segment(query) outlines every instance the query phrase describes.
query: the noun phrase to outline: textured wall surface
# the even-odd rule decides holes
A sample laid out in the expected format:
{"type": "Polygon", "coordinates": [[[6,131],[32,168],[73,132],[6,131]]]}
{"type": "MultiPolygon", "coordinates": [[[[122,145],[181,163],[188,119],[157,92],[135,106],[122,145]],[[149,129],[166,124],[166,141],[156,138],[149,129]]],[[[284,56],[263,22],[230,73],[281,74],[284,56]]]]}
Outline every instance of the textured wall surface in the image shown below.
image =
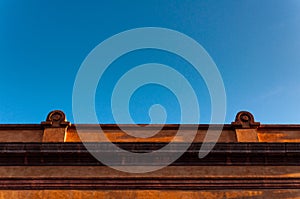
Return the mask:
{"type": "MultiPolygon", "coordinates": [[[[41,124],[0,124],[0,199],[34,198],[47,198],[51,199],[70,198],[142,198],[146,199],[159,198],[185,199],[190,198],[212,199],[227,198],[237,199],[242,198],[249,199],[268,198],[300,199],[300,125],[263,125],[255,121],[251,113],[243,111],[238,113],[233,123],[224,125],[222,132],[213,150],[203,159],[198,159],[198,152],[210,125],[196,125],[197,134],[190,148],[177,160],[167,167],[153,172],[137,174],[120,172],[104,165],[91,156],[81,142],[80,137],[84,136],[88,143],[96,141],[104,146],[107,142],[99,138],[99,124],[89,125],[82,124],[78,125],[70,124],[62,111],[52,111],[41,124]],[[84,133],[79,136],[75,128],[82,128],[84,133]]],[[[173,139],[177,132],[180,125],[175,124],[165,125],[150,125],[148,129],[141,130],[132,125],[121,125],[107,124],[101,126],[109,141],[116,142],[123,150],[149,151],[158,149],[173,139]],[[126,129],[141,134],[160,129],[154,136],[147,138],[134,138],[120,129],[126,129]]],[[[186,141],[192,134],[191,130],[195,125],[181,125],[186,134],[173,140],[178,146],[186,141]]],[[[113,153],[108,155],[120,155],[125,163],[128,157],[113,153]]],[[[166,153],[165,159],[174,152],[175,148],[166,153]]],[[[124,166],[122,162],[115,162],[120,166],[124,166]]],[[[147,167],[141,161],[141,167],[147,167]]],[[[153,164],[161,164],[159,160],[153,164]]],[[[111,153],[108,147],[106,153],[111,153]]]]}

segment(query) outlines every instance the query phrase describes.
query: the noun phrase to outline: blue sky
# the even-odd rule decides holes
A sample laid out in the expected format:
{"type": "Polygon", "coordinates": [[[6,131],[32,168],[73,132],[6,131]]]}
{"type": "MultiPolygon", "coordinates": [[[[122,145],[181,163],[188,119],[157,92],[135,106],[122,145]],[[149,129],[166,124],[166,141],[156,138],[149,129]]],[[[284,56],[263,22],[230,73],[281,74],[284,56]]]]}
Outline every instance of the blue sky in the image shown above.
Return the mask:
{"type": "MultiPolygon", "coordinates": [[[[106,3],[100,1],[35,1],[1,0],[0,8],[0,123],[39,123],[44,120],[48,112],[54,109],[61,109],[67,114],[67,118],[72,122],[72,91],[76,75],[81,64],[90,51],[101,42],[113,35],[129,29],[143,27],[162,27],[179,31],[191,37],[201,44],[214,60],[223,78],[227,96],[227,114],[225,122],[230,124],[239,110],[247,110],[252,112],[257,120],[263,123],[300,123],[300,14],[300,1],[296,0],[279,1],[275,0],[181,1],[110,1],[106,3]]],[[[187,77],[195,87],[200,104],[201,123],[208,123],[211,114],[209,94],[201,76],[193,74],[193,69],[179,57],[163,51],[155,50],[141,50],[121,57],[113,64],[101,81],[105,82],[104,86],[98,87],[96,97],[96,108],[100,123],[113,123],[109,99],[113,86],[121,75],[135,65],[150,62],[156,62],[170,65],[187,77]]],[[[180,123],[180,109],[175,96],[166,88],[156,85],[148,85],[137,90],[132,97],[130,104],[130,111],[134,120],[138,123],[149,123],[148,109],[152,104],[161,103],[168,113],[167,123],[180,123]]]]}

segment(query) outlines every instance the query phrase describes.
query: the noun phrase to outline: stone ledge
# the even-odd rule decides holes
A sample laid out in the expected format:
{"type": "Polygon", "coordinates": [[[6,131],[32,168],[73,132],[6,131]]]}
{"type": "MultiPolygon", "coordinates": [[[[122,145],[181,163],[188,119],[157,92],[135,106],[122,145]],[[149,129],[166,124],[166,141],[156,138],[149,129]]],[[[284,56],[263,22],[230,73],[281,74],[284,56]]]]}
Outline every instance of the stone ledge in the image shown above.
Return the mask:
{"type": "Polygon", "coordinates": [[[190,177],[176,178],[165,177],[157,178],[149,177],[151,178],[144,177],[140,178],[136,177],[126,178],[112,177],[114,178],[0,178],[0,189],[9,190],[64,190],[68,189],[73,190],[140,190],[138,189],[145,190],[213,190],[236,189],[234,190],[243,189],[296,189],[300,189],[300,178],[223,178],[218,177],[212,178],[194,178],[190,177]]]}
{"type": "MultiPolygon", "coordinates": [[[[149,160],[145,161],[141,160],[138,166],[152,166],[161,165],[170,160],[169,158],[176,153],[181,152],[184,154],[171,165],[183,166],[220,165],[228,166],[233,165],[275,165],[292,166],[300,165],[300,143],[217,143],[209,154],[203,159],[198,159],[198,153],[202,143],[193,143],[186,152],[182,143],[175,143],[167,150],[161,150],[158,158],[156,157],[149,165],[149,160]]],[[[80,143],[0,143],[0,157],[1,159],[0,166],[33,166],[50,165],[89,166],[104,165],[95,159],[85,147],[87,146],[94,154],[101,152],[102,155],[109,157],[116,157],[111,165],[122,166],[137,166],[131,163],[132,157],[123,152],[114,151],[110,144],[106,143],[80,143]]],[[[148,153],[163,147],[168,143],[114,143],[125,150],[137,153],[148,153]]]]}

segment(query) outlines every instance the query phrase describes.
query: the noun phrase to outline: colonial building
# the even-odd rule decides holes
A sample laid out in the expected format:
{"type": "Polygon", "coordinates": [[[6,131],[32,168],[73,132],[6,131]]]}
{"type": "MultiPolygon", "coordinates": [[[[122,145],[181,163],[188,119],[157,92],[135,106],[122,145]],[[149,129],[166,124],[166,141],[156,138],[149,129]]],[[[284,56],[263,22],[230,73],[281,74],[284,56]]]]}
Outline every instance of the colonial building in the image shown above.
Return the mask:
{"type": "Polygon", "coordinates": [[[150,138],[137,138],[126,134],[123,130],[140,131],[133,125],[116,125],[112,124],[98,125],[79,124],[75,125],[67,121],[64,113],[60,111],[53,111],[47,115],[46,121],[36,124],[0,124],[0,198],[54,198],[157,198],[219,198],[300,198],[300,125],[282,125],[278,124],[266,125],[255,122],[253,115],[248,112],[238,112],[234,122],[224,125],[218,141],[208,155],[203,158],[198,157],[199,151],[210,125],[151,125],[144,131],[160,131],[150,138]],[[108,157],[117,156],[121,157],[121,162],[116,161],[114,166],[125,166],[129,158],[124,153],[111,151],[106,140],[101,140],[98,135],[99,126],[103,130],[106,137],[117,146],[127,151],[138,153],[146,153],[160,149],[172,140],[174,149],[163,151],[163,158],[154,160],[152,165],[147,165],[142,160],[138,166],[145,167],[159,165],[179,150],[186,140],[185,135],[173,140],[179,128],[185,132],[188,137],[191,130],[196,128],[197,132],[191,145],[178,159],[168,166],[152,172],[142,173],[130,173],[117,170],[105,165],[94,157],[87,148],[97,151],[97,146],[108,146],[100,148],[108,157]],[[79,128],[88,136],[88,140],[83,144],[78,133],[79,128]]]}

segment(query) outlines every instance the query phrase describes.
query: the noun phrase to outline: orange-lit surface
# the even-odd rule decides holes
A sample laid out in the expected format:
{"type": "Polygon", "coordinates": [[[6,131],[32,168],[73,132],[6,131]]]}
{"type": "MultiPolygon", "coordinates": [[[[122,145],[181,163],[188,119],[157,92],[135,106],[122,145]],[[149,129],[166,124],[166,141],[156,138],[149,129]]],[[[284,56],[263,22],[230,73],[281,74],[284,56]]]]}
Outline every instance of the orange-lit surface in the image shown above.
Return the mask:
{"type": "MultiPolygon", "coordinates": [[[[234,199],[245,198],[286,198],[293,199],[300,198],[300,189],[296,188],[291,189],[287,188],[283,189],[264,188],[275,182],[280,182],[284,187],[286,182],[293,187],[300,187],[300,169],[298,165],[280,166],[272,165],[264,166],[232,165],[220,166],[214,165],[194,166],[188,165],[190,158],[184,166],[169,166],[153,172],[137,174],[125,173],[106,166],[90,166],[86,165],[74,166],[51,166],[47,165],[27,166],[0,166],[0,180],[13,180],[8,183],[15,183],[14,179],[26,180],[33,185],[33,189],[23,190],[12,190],[8,187],[0,189],[0,198],[47,198],[51,199],[68,198],[163,198],[181,199],[186,198],[199,198],[203,199],[210,198],[230,198],[234,199]],[[158,189],[153,188],[147,189],[140,188],[126,189],[95,189],[91,188],[84,190],[74,189],[73,181],[73,189],[61,190],[58,183],[57,189],[41,190],[36,182],[42,179],[76,179],[112,179],[116,178],[133,180],[147,179],[159,187],[160,181],[168,178],[179,183],[186,183],[190,186],[191,190],[180,189],[181,184],[178,184],[178,190],[158,189]],[[226,186],[226,179],[230,179],[229,183],[236,183],[238,184],[230,184],[230,189],[219,187],[209,188],[210,180],[218,186],[219,180],[222,184],[224,178],[226,186]],[[198,183],[202,180],[205,181],[207,187],[203,189],[194,190],[193,183],[198,183]],[[253,182],[262,186],[255,189],[247,188],[248,184],[253,182]],[[242,182],[246,188],[234,188],[240,186],[237,182],[242,182]]],[[[81,138],[89,142],[108,142],[99,137],[99,125],[72,125],[64,119],[56,123],[48,118],[46,122],[34,125],[17,124],[13,125],[0,125],[0,143],[9,143],[18,142],[31,143],[56,142],[63,143],[81,142],[81,138]],[[79,136],[76,130],[78,126],[83,130],[79,136]]],[[[262,125],[254,120],[253,116],[249,115],[250,121],[244,122],[238,118],[231,124],[225,125],[218,140],[219,143],[235,143],[256,143],[300,143],[300,125],[262,125]]],[[[195,125],[181,125],[185,135],[175,138],[179,124],[161,125],[151,125],[146,129],[140,129],[132,125],[121,125],[122,129],[133,131],[140,134],[147,133],[147,131],[159,132],[150,138],[138,138],[130,136],[120,129],[118,125],[109,124],[101,126],[106,136],[110,142],[138,143],[145,142],[153,143],[166,142],[185,142],[191,135],[195,125]]],[[[206,134],[208,125],[197,125],[198,130],[193,142],[202,143],[206,134]]],[[[125,183],[130,182],[125,180],[119,183],[125,183]]]]}

